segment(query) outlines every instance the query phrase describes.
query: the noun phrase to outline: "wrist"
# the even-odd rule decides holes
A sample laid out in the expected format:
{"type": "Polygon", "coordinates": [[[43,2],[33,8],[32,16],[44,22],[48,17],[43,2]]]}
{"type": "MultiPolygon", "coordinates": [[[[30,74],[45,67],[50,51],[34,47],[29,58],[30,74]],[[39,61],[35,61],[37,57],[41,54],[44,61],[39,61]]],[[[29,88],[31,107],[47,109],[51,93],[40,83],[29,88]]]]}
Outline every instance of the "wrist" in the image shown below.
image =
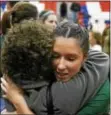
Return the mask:
{"type": "Polygon", "coordinates": [[[17,114],[27,114],[34,115],[33,112],[32,113],[28,106],[25,100],[24,99],[14,104],[15,108],[16,108],[17,114]]]}

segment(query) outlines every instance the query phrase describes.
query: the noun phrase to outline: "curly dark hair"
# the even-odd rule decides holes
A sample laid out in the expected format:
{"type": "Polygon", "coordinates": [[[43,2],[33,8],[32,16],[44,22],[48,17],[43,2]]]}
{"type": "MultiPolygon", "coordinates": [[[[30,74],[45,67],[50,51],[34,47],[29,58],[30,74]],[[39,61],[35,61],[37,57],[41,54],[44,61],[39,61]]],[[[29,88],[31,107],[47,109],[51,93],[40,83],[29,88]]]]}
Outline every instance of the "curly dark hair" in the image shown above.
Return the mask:
{"type": "Polygon", "coordinates": [[[2,73],[4,73],[11,77],[12,81],[21,86],[22,86],[26,85],[30,83],[31,84],[37,83],[37,81],[42,79],[49,80],[51,79],[48,73],[51,68],[51,55],[54,39],[53,40],[54,35],[51,29],[45,25],[44,25],[37,21],[24,21],[24,22],[20,24],[16,24],[15,26],[11,28],[6,36],[2,49],[1,56],[1,63],[2,73]]]}

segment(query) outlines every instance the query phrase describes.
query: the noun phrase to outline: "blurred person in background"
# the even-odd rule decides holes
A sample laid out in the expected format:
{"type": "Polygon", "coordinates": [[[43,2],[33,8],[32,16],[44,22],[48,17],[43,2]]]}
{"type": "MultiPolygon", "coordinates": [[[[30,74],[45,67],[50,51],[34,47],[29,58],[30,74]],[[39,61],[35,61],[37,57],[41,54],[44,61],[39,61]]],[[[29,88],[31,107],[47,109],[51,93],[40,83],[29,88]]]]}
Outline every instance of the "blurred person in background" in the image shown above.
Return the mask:
{"type": "Polygon", "coordinates": [[[2,29],[2,34],[5,35],[7,31],[10,27],[11,26],[10,23],[10,14],[13,7],[17,2],[20,2],[18,1],[7,1],[6,3],[6,7],[7,11],[4,12],[2,18],[2,27],[1,25],[2,29]]]}
{"type": "Polygon", "coordinates": [[[73,22],[76,23],[78,22],[78,14],[80,11],[81,7],[79,3],[73,2],[70,7],[72,18],[73,22]]]}
{"type": "Polygon", "coordinates": [[[17,2],[20,2],[18,1],[7,1],[6,5],[7,11],[10,11],[17,2]]]}
{"type": "Polygon", "coordinates": [[[102,48],[103,52],[108,53],[106,54],[110,55],[110,26],[109,26],[105,28],[102,34],[102,48]]]}
{"type": "MultiPolygon", "coordinates": [[[[24,20],[31,19],[37,19],[38,15],[38,13],[37,8],[33,5],[27,2],[12,1],[8,1],[7,4],[7,9],[8,9],[5,13],[4,11],[4,15],[3,15],[1,24],[2,30],[1,28],[2,32],[3,37],[7,32],[8,30],[13,24],[18,23],[24,20]]],[[[3,38],[1,38],[1,41],[3,41],[3,38]]]]}
{"type": "Polygon", "coordinates": [[[101,40],[102,42],[102,37],[101,33],[92,31],[89,32],[89,37],[90,49],[95,50],[102,51],[101,40]]]}
{"type": "Polygon", "coordinates": [[[62,21],[65,17],[66,20],[67,16],[67,3],[66,2],[62,2],[60,6],[60,18],[63,18],[61,19],[62,21]]]}
{"type": "Polygon", "coordinates": [[[12,26],[15,24],[20,23],[25,20],[37,20],[38,18],[38,11],[37,7],[32,4],[28,2],[18,2],[15,6],[14,4],[13,10],[12,8],[11,15],[10,22],[12,26]]]}
{"type": "Polygon", "coordinates": [[[1,28],[2,30],[2,34],[5,35],[10,27],[11,27],[10,22],[10,15],[11,11],[7,11],[3,13],[1,24],[2,24],[1,28]]]}
{"type": "Polygon", "coordinates": [[[54,11],[49,10],[45,10],[43,11],[39,14],[39,18],[43,23],[48,25],[54,29],[56,28],[57,24],[57,17],[55,13],[54,12],[54,11]]]}

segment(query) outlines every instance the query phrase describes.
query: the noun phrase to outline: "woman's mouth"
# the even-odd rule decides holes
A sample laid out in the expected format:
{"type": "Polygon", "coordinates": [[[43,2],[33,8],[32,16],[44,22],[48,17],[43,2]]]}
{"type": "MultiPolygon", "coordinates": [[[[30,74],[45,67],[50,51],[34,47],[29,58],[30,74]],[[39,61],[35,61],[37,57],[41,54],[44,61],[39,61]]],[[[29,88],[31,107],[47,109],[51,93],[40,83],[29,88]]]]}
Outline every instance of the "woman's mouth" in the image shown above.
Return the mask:
{"type": "Polygon", "coordinates": [[[66,73],[64,73],[56,72],[56,78],[59,79],[65,79],[68,74],[66,73]]]}

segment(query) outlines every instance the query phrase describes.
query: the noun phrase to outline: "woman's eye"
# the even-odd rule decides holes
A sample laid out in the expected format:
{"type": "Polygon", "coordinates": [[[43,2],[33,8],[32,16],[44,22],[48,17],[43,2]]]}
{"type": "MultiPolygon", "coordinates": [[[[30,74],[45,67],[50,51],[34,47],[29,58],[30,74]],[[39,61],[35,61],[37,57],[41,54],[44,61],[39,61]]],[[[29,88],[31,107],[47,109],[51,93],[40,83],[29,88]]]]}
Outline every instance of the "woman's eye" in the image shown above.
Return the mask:
{"type": "Polygon", "coordinates": [[[67,58],[67,60],[72,61],[73,61],[77,58],[72,57],[74,58],[67,58]]]}
{"type": "Polygon", "coordinates": [[[53,23],[53,21],[48,21],[51,23],[53,23]]]}

